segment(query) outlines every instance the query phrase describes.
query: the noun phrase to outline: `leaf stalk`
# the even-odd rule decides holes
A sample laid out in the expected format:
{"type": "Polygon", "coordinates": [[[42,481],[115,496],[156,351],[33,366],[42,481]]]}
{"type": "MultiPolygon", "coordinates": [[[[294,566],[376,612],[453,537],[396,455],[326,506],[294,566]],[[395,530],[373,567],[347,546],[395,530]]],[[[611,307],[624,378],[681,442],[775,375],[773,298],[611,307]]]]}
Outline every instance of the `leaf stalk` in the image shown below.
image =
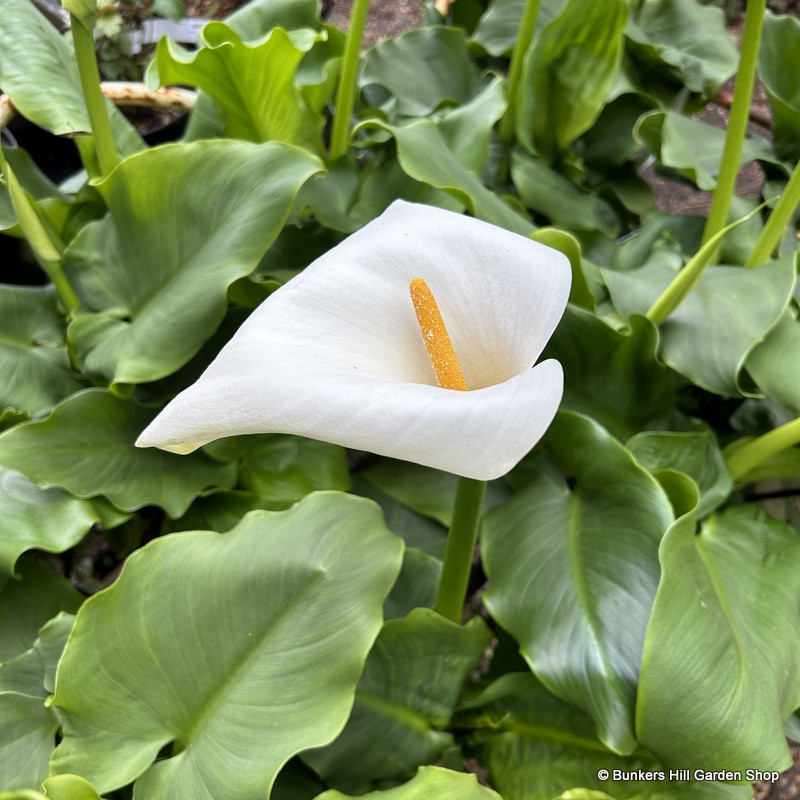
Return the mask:
{"type": "Polygon", "coordinates": [[[101,172],[101,177],[105,177],[121,160],[114,141],[108,109],[100,85],[100,77],[94,47],[92,29],[85,27],[75,15],[70,14],[71,28],[80,80],[101,172]]]}
{"type": "Polygon", "coordinates": [[[369,0],[355,0],[348,30],[333,119],[329,152],[331,160],[336,160],[348,153],[351,123],[355,101],[360,54],[369,8],[369,0]]]}
{"type": "Polygon", "coordinates": [[[740,60],[734,90],[729,123],[724,145],[720,170],[703,234],[703,243],[710,241],[726,224],[735,187],[744,140],[746,133],[755,78],[766,0],[747,0],[740,60]]]}
{"type": "Polygon", "coordinates": [[[800,443],[800,418],[796,418],[752,440],[726,457],[726,461],[735,483],[741,483],[744,476],[754,468],[768,459],[786,449],[800,443]]]}
{"type": "Polygon", "coordinates": [[[745,264],[746,267],[757,267],[767,262],[780,241],[786,227],[800,203],[800,161],[794,169],[786,186],[777,203],[771,212],[745,264]]]}
{"type": "Polygon", "coordinates": [[[486,482],[467,478],[459,477],[455,497],[453,514],[435,606],[435,611],[459,625],[466,596],[486,487],[486,482]]]}

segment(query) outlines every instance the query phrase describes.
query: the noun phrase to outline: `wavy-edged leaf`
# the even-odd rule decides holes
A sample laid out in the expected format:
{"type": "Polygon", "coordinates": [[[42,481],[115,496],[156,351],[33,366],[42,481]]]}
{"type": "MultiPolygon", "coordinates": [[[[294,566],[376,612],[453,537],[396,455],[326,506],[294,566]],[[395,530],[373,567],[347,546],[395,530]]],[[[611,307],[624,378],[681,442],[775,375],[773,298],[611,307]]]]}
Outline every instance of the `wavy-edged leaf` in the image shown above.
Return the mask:
{"type": "Polygon", "coordinates": [[[544,357],[556,358],[564,367],[565,383],[562,408],[591,416],[623,441],[640,430],[663,425],[669,421],[674,409],[674,383],[671,372],[657,360],[658,331],[645,317],[632,315],[626,331],[616,331],[593,314],[569,304],[556,331],[544,351],[544,357]]]}
{"type": "Polygon", "coordinates": [[[322,167],[319,161],[307,152],[279,143],[256,144],[234,141],[208,141],[189,144],[167,144],[126,160],[97,187],[110,207],[111,215],[85,226],[65,253],[65,268],[86,310],[71,323],[68,334],[76,347],[85,370],[119,384],[133,384],[161,379],[187,362],[225,317],[227,288],[236,280],[250,273],[283,227],[301,184],[322,167]]]}
{"type": "Polygon", "coordinates": [[[64,318],[58,310],[56,292],[52,286],[35,287],[0,285],[0,374],[4,375],[0,388],[0,409],[16,409],[36,417],[51,410],[60,400],[78,390],[83,385],[71,371],[64,341],[64,318]]]}
{"type": "Polygon", "coordinates": [[[19,556],[27,550],[34,549],[57,553],[66,550],[76,544],[100,518],[92,504],[56,489],[39,489],[19,472],[0,468],[0,589],[6,580],[14,575],[14,566],[19,556]]]}
{"type": "Polygon", "coordinates": [[[159,538],[129,558],[118,582],[83,605],[59,667],[53,704],[65,714],[64,737],[52,760],[53,771],[79,773],[103,792],[137,779],[136,795],[150,799],[264,800],[281,766],[295,753],[330,742],[344,726],[364,662],[381,625],[381,606],[401,565],[402,543],[385,529],[379,509],[371,502],[334,492],[312,494],[286,512],[253,512],[228,534],[195,531],[159,538]],[[160,750],[169,742],[177,743],[170,758],[153,763],[160,750]]]}
{"type": "MultiPolygon", "coordinates": [[[[662,342],[660,355],[667,364],[702,388],[723,395],[736,396],[741,394],[740,373],[749,354],[777,323],[790,301],[796,279],[795,257],[791,256],[755,269],[718,266],[708,267],[690,293],[660,327],[662,342]]],[[[665,262],[654,263],[627,274],[605,270],[604,275],[614,305],[621,314],[642,313],[648,309],[675,275],[675,269],[665,262]]]]}
{"type": "Polygon", "coordinates": [[[649,2],[636,5],[625,31],[629,49],[639,66],[638,73],[649,88],[656,88],[666,80],[673,88],[670,95],[681,86],[686,86],[690,91],[703,94],[708,98],[712,98],[720,85],[735,72],[738,64],[738,54],[734,39],[726,32],[724,16],[720,8],[702,5],[691,0],[647,0],[649,2]]]}
{"type": "Polygon", "coordinates": [[[511,500],[486,515],[481,539],[483,560],[490,583],[484,599],[493,617],[520,643],[521,652],[535,674],[552,692],[584,709],[594,719],[600,739],[617,752],[630,752],[634,747],[633,716],[641,653],[649,614],[658,583],[658,543],[673,519],[670,503],[657,481],[637,464],[630,453],[596,422],[575,413],[560,411],[544,440],[571,485],[540,473],[511,500]]]}
{"type": "Polygon", "coordinates": [[[236,464],[220,464],[202,453],[184,457],[154,449],[136,449],[133,443],[155,414],[131,400],[123,400],[102,389],[88,389],[73,395],[63,402],[44,421],[23,423],[0,435],[0,465],[20,472],[41,488],[59,487],[82,499],[102,494],[121,510],[132,511],[145,505],[159,505],[173,518],[182,515],[196,496],[207,486],[230,487],[235,480],[236,464]]]}
{"type": "Polygon", "coordinates": [[[365,54],[359,80],[365,95],[373,106],[380,103],[380,97],[371,98],[370,85],[378,84],[396,99],[395,112],[402,116],[426,116],[444,102],[464,104],[479,93],[484,84],[479,71],[469,57],[465,33],[462,29],[437,26],[412,30],[398,37],[381,42],[365,54]]]}
{"type": "MultiPolygon", "coordinates": [[[[492,790],[479,784],[475,775],[457,772],[439,767],[431,766],[420,768],[412,780],[400,786],[391,789],[360,795],[365,800],[501,800],[500,796],[492,790]]],[[[343,794],[333,789],[318,796],[315,800],[354,800],[351,796],[343,794]]]]}
{"type": "Polygon", "coordinates": [[[664,538],[660,552],[662,577],[646,636],[637,704],[636,724],[639,740],[666,764],[685,768],[745,770],[750,769],[783,770],[792,764],[783,733],[783,722],[800,704],[800,536],[787,526],[771,518],[756,506],[736,506],[705,519],[698,536],[695,531],[695,514],[692,510],[677,520],[664,538]]]}
{"type": "Polygon", "coordinates": [[[639,433],[629,440],[626,445],[638,462],[650,472],[667,469],[679,470],[694,479],[699,487],[700,499],[697,511],[698,516],[704,516],[724,502],[730,494],[733,484],[717,441],[710,428],[691,432],[646,431],[639,433]]]}
{"type": "Polygon", "coordinates": [[[593,735],[591,722],[585,714],[548,694],[531,674],[511,673],[503,676],[464,706],[458,721],[474,730],[470,735],[471,748],[479,762],[489,770],[490,779],[506,800],[539,800],[544,797],[562,800],[606,800],[610,795],[617,800],[751,800],[752,787],[725,785],[717,782],[673,781],[668,779],[668,771],[650,756],[639,752],[625,758],[609,751],[593,735]],[[653,773],[664,772],[664,779],[655,774],[649,781],[638,774],[639,770],[653,773]],[[597,776],[601,769],[610,773],[605,781],[597,776]]]}
{"type": "Polygon", "coordinates": [[[297,145],[313,152],[322,153],[322,133],[324,118],[309,107],[295,81],[295,74],[301,61],[317,40],[317,34],[306,29],[288,33],[281,28],[274,28],[261,42],[245,44],[233,29],[224,23],[215,21],[205,26],[202,32],[203,47],[193,52],[187,51],[166,38],[161,39],[156,54],[160,82],[164,85],[179,83],[201,88],[216,101],[225,120],[222,134],[227,137],[256,142],[276,141],[297,145]]]}
{"type": "Polygon", "coordinates": [[[490,633],[481,619],[476,618],[463,627],[445,619],[430,609],[414,609],[408,616],[385,623],[368,658],[356,691],[355,703],[347,724],[341,734],[327,747],[304,754],[303,758],[323,779],[335,785],[353,783],[358,786],[374,780],[403,774],[421,765],[435,761],[454,741],[452,734],[444,730],[454,710],[464,679],[474,667],[490,638],[490,633]]]}

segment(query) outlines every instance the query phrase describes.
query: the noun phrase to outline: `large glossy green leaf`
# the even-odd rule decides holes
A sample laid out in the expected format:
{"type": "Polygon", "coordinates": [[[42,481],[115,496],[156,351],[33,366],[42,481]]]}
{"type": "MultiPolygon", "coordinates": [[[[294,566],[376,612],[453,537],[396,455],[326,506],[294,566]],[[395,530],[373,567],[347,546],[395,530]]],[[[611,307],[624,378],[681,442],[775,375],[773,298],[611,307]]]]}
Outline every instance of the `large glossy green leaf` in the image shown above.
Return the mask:
{"type": "Polygon", "coordinates": [[[673,519],[670,503],[657,481],[637,464],[630,453],[596,422],[574,413],[562,411],[557,416],[544,441],[570,482],[540,473],[508,502],[486,515],[481,539],[483,562],[491,584],[484,598],[490,613],[517,641],[532,670],[552,692],[584,709],[594,719],[600,739],[617,752],[629,752],[634,748],[633,715],[641,652],[650,609],[658,583],[658,544],[673,519]]]}
{"type": "Polygon", "coordinates": [[[800,363],[800,324],[793,309],[788,308],[779,322],[767,335],[763,342],[755,347],[748,356],[745,367],[760,389],[783,405],[800,414],[800,371],[786,366],[800,363]]]}
{"type": "Polygon", "coordinates": [[[146,505],[160,505],[172,516],[180,516],[199,493],[208,486],[230,487],[235,480],[236,465],[217,462],[202,454],[179,456],[153,448],[139,449],[134,447],[134,441],[154,416],[154,411],[143,408],[133,401],[120,399],[103,390],[89,389],[72,396],[60,404],[46,420],[21,424],[0,435],[0,465],[20,472],[41,488],[59,487],[82,499],[102,494],[121,510],[131,511],[146,505]]]}
{"type": "Polygon", "coordinates": [[[27,550],[36,549],[51,552],[62,552],[76,544],[100,517],[91,504],[57,489],[39,489],[19,472],[0,468],[0,589],[8,578],[14,575],[14,566],[19,556],[27,550]]]}
{"type": "Polygon", "coordinates": [[[523,235],[529,234],[534,226],[501,200],[482,184],[477,174],[465,166],[451,149],[440,128],[433,120],[426,119],[403,125],[392,125],[373,118],[363,125],[381,128],[393,134],[397,144],[399,161],[403,169],[410,177],[446,192],[468,208],[474,216],[523,235]]]}
{"type": "Polygon", "coordinates": [[[32,287],[0,285],[0,374],[4,375],[0,387],[0,409],[14,409],[36,416],[48,412],[63,398],[81,388],[82,384],[71,371],[64,341],[64,318],[58,310],[56,294],[52,286],[32,287]]]}
{"type": "Polygon", "coordinates": [[[574,230],[599,230],[611,236],[618,235],[620,223],[612,208],[598,196],[576,186],[566,177],[520,148],[512,150],[511,175],[521,199],[526,206],[544,215],[555,224],[574,230]]]}
{"type": "MultiPolygon", "coordinates": [[[[360,795],[367,800],[501,800],[500,796],[492,790],[479,784],[476,775],[456,772],[439,767],[421,767],[414,778],[405,784],[391,789],[360,795]]],[[[351,796],[332,790],[319,795],[315,800],[354,800],[351,796]]]]}
{"type": "Polygon", "coordinates": [[[560,13],[542,30],[535,45],[526,58],[517,101],[516,132],[518,140],[530,150],[534,149],[549,162],[590,127],[601,111],[607,94],[619,69],[623,42],[622,32],[628,12],[628,4],[622,0],[611,0],[601,3],[590,0],[568,0],[560,13]]]}
{"type": "Polygon", "coordinates": [[[700,500],[697,512],[698,516],[704,516],[727,500],[732,488],[732,481],[717,441],[710,429],[687,432],[641,432],[628,441],[626,445],[638,462],[650,472],[662,470],[678,470],[690,476],[697,483],[700,493],[700,500]]]}
{"type": "Polygon", "coordinates": [[[64,737],[52,760],[53,771],[79,773],[103,792],[137,779],[137,798],[181,800],[264,800],[282,764],[299,751],[329,743],[345,724],[364,662],[381,625],[381,606],[400,568],[403,543],[386,530],[379,509],[371,502],[333,491],[312,494],[286,512],[252,512],[230,533],[198,532],[171,534],[132,554],[115,585],[84,603],[58,670],[54,703],[65,716],[64,737]],[[172,757],[153,763],[161,748],[173,741],[172,757]]]}
{"type": "Polygon", "coordinates": [[[307,753],[302,757],[322,778],[334,785],[369,785],[369,781],[404,774],[421,765],[433,762],[454,742],[452,734],[443,730],[450,720],[465,678],[474,667],[490,638],[490,633],[482,620],[476,618],[463,627],[447,620],[430,609],[416,609],[404,618],[386,622],[368,658],[356,692],[355,704],[347,724],[337,739],[325,748],[307,753]]]}
{"type": "Polygon", "coordinates": [[[565,387],[562,408],[591,416],[619,438],[625,440],[642,429],[662,426],[668,422],[674,410],[674,395],[673,380],[669,370],[656,359],[658,332],[649,320],[637,315],[631,316],[627,331],[616,331],[593,314],[569,304],[554,335],[546,347],[543,357],[555,358],[563,365],[565,376],[565,387]]]}
{"type": "Polygon", "coordinates": [[[680,517],[664,538],[660,553],[662,577],[646,637],[637,705],[637,731],[640,741],[669,765],[708,770],[783,770],[792,764],[783,733],[783,722],[800,704],[800,536],[787,526],[769,517],[756,506],[738,506],[707,518],[697,535],[693,510],[680,517]]]}
{"type": "MultiPolygon", "coordinates": [[[[56,134],[71,135],[88,132],[91,128],[81,87],[73,47],[54,28],[29,0],[4,0],[0,19],[0,84],[21,114],[38,125],[56,134]]],[[[116,144],[123,154],[131,154],[145,147],[144,143],[132,127],[112,104],[108,103],[116,144]]]]}
{"type": "Polygon", "coordinates": [[[484,83],[477,68],[469,58],[465,33],[461,29],[436,26],[413,30],[393,39],[388,39],[378,44],[366,54],[358,80],[371,104],[378,105],[380,97],[371,97],[369,86],[376,84],[387,90],[396,101],[393,111],[402,116],[426,116],[444,102],[463,104],[478,94],[484,83]]]}
{"type": "Polygon", "coordinates": [[[800,156],[800,92],[797,81],[793,79],[791,65],[800,60],[800,21],[792,16],[776,16],[767,11],[765,15],[761,45],[759,51],[759,74],[766,90],[772,111],[772,128],[775,146],[782,157],[795,161],[800,156]]]}
{"type": "MultiPolygon", "coordinates": [[[[660,327],[662,338],[661,356],[666,363],[699,386],[719,394],[734,396],[741,394],[739,375],[748,355],[779,321],[791,298],[796,279],[795,259],[789,257],[756,269],[713,266],[706,269],[689,295],[660,327]]],[[[633,312],[644,313],[656,299],[674,276],[675,268],[664,262],[656,262],[627,274],[605,270],[604,276],[615,307],[623,316],[633,312]]]]}
{"type": "Polygon", "coordinates": [[[67,249],[64,265],[87,312],[78,315],[68,330],[86,371],[122,385],[150,381],[166,376],[190,359],[224,318],[228,285],[251,272],[284,225],[300,185],[322,165],[308,152],[277,143],[254,144],[234,141],[169,144],[125,160],[98,188],[111,210],[110,216],[86,226],[67,249]]]}
{"type": "Polygon", "coordinates": [[[238,33],[242,40],[251,43],[262,38],[274,28],[279,27],[289,30],[304,28],[316,30],[321,27],[318,0],[251,0],[226,17],[225,23],[238,33]]]}
{"type": "Polygon", "coordinates": [[[646,753],[638,752],[628,757],[622,757],[606,749],[593,735],[591,722],[585,714],[548,694],[531,674],[511,673],[503,676],[465,706],[456,722],[474,730],[470,735],[470,742],[479,763],[489,770],[490,780],[506,800],[538,800],[554,798],[561,800],[606,800],[610,796],[619,800],[749,800],[752,795],[751,787],[729,786],[714,782],[694,782],[670,780],[668,771],[646,753]],[[608,776],[603,780],[597,775],[600,770],[608,770],[608,776]],[[663,774],[646,778],[638,771],[663,774]]]}
{"type": "Polygon", "coordinates": [[[666,80],[677,90],[683,85],[693,92],[704,94],[708,98],[713,97],[719,86],[736,71],[738,60],[738,53],[733,39],[726,30],[724,16],[720,9],[688,0],[650,0],[635,5],[625,30],[629,50],[638,64],[637,74],[650,89],[666,80]]]}
{"type": "Polygon", "coordinates": [[[165,37],[159,44],[156,56],[160,82],[164,85],[179,83],[201,88],[216,101],[225,119],[223,134],[227,137],[257,142],[278,141],[303,147],[314,152],[322,152],[323,117],[309,108],[294,78],[301,60],[318,38],[314,31],[304,30],[289,33],[277,27],[258,43],[244,44],[232,27],[220,22],[211,22],[202,31],[203,47],[196,51],[188,52],[165,37]]]}
{"type": "MultiPolygon", "coordinates": [[[[634,136],[648,147],[664,166],[676,171],[693,182],[699,189],[710,191],[715,189],[721,161],[726,131],[672,111],[656,111],[646,115],[639,120],[634,130],[634,136]]],[[[740,166],[758,158],[770,161],[775,161],[775,155],[769,142],[761,137],[750,135],[744,140],[740,160],[740,166]]]]}

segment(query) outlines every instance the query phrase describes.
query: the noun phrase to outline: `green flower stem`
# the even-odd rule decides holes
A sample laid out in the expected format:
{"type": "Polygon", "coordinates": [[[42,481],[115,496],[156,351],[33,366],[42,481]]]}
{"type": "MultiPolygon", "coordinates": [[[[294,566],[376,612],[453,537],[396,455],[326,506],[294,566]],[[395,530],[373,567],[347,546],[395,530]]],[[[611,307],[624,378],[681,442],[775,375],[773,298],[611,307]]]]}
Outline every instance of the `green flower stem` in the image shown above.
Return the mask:
{"type": "Polygon", "coordinates": [[[506,111],[500,123],[499,130],[500,137],[504,142],[509,143],[513,142],[514,135],[516,108],[516,99],[523,68],[524,58],[530,46],[536,26],[541,0],[526,0],[517,41],[512,52],[509,70],[506,95],[507,103],[506,111]]]}
{"type": "Polygon", "coordinates": [[[720,171],[703,235],[703,243],[707,242],[725,226],[734,192],[742,149],[747,127],[757,65],[757,60],[765,8],[767,0],[748,0],[742,42],[740,61],[735,86],[730,118],[724,146],[720,171]]]}
{"type": "Polygon", "coordinates": [[[800,202],[800,162],[797,163],[784,190],[760,234],[753,249],[745,263],[746,267],[755,267],[766,263],[777,246],[786,227],[800,202]]]}
{"type": "Polygon", "coordinates": [[[67,311],[71,312],[79,308],[80,304],[78,297],[63,271],[61,260],[64,245],[56,233],[40,218],[39,211],[31,201],[0,149],[0,171],[3,176],[21,229],[43,271],[48,275],[67,311]]]}
{"type": "Polygon", "coordinates": [[[728,468],[732,475],[735,483],[739,483],[746,474],[752,469],[776,454],[790,447],[800,443],[800,418],[796,418],[763,435],[758,437],[744,445],[726,458],[728,468]]]}
{"type": "Polygon", "coordinates": [[[354,0],[352,14],[347,35],[332,127],[329,153],[331,160],[335,160],[348,153],[351,122],[355,101],[357,77],[362,43],[369,7],[369,0],[354,0]]]}
{"type": "Polygon", "coordinates": [[[456,491],[453,514],[435,606],[435,610],[451,621],[460,623],[467,590],[477,537],[478,529],[487,482],[459,477],[456,491]]]}
{"type": "Polygon", "coordinates": [[[106,102],[100,87],[100,79],[95,52],[93,35],[91,29],[85,27],[75,15],[71,13],[71,29],[82,89],[100,167],[102,177],[106,176],[119,162],[120,158],[114,141],[106,102]]]}

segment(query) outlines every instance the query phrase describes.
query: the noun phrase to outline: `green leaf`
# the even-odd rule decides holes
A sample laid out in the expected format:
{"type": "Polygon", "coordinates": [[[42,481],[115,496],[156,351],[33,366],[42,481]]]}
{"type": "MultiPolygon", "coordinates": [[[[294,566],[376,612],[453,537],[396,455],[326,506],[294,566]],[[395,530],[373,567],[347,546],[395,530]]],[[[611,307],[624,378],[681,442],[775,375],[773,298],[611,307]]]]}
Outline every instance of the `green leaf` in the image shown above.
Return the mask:
{"type": "MultiPolygon", "coordinates": [[[[717,394],[733,396],[741,395],[740,372],[749,354],[777,323],[791,298],[796,278],[795,258],[789,257],[755,269],[715,266],[706,269],[690,293],[660,327],[662,338],[661,357],[667,364],[699,386],[717,394]]],[[[647,310],[674,276],[675,270],[664,262],[650,265],[628,274],[605,270],[603,274],[615,306],[622,315],[647,310]]]]}
{"type": "Polygon", "coordinates": [[[328,489],[347,491],[351,486],[345,450],[339,446],[285,434],[249,438],[242,459],[238,481],[244,489],[249,490],[260,496],[264,508],[276,510],[287,508],[312,491],[328,489]]]}
{"type": "Polygon", "coordinates": [[[481,619],[476,618],[464,627],[451,622],[430,609],[415,609],[407,617],[386,622],[368,658],[357,689],[353,711],[342,733],[327,747],[304,754],[303,759],[325,780],[336,785],[367,786],[371,780],[405,774],[420,765],[433,762],[454,742],[452,734],[443,730],[450,720],[464,680],[476,664],[490,638],[490,633],[481,619]]]}
{"type": "Polygon", "coordinates": [[[136,793],[151,800],[224,797],[228,800],[264,800],[280,768],[295,753],[329,743],[344,727],[367,654],[380,628],[382,604],[400,568],[403,544],[385,529],[378,507],[367,501],[332,491],[312,494],[286,512],[253,512],[228,534],[201,532],[174,534],[156,540],[130,556],[117,583],[83,604],[59,668],[53,704],[65,715],[64,737],[52,760],[53,773],[70,772],[87,777],[102,793],[137,779],[136,793]],[[161,748],[174,741],[173,757],[153,763],[161,748]]]}
{"type": "Polygon", "coordinates": [[[64,318],[58,310],[56,292],[52,286],[36,287],[0,285],[0,373],[4,376],[0,389],[0,409],[22,410],[33,416],[39,416],[51,410],[60,400],[81,388],[82,384],[71,371],[64,341],[64,318]]]}
{"type": "Polygon", "coordinates": [[[800,156],[800,93],[797,82],[792,79],[791,69],[786,67],[800,60],[800,21],[791,16],[776,16],[766,10],[759,54],[759,75],[765,87],[772,111],[772,128],[775,147],[782,157],[795,162],[800,156]]]}
{"type": "Polygon", "coordinates": [[[202,454],[180,456],[152,448],[138,449],[133,446],[136,438],[152,419],[154,412],[131,401],[120,399],[103,390],[91,389],[73,395],[58,406],[47,420],[22,424],[0,435],[0,464],[23,473],[35,484],[43,488],[59,487],[82,499],[102,494],[121,510],[132,511],[145,505],[159,505],[174,517],[182,515],[196,496],[207,486],[231,487],[235,479],[236,465],[216,462],[202,454]]]}
{"type": "Polygon", "coordinates": [[[783,405],[800,415],[800,375],[797,370],[787,369],[787,365],[800,363],[800,323],[791,308],[787,308],[777,325],[768,333],[763,342],[757,345],[746,358],[745,367],[760,389],[783,405]]]}
{"type": "Polygon", "coordinates": [[[57,489],[40,490],[19,472],[0,468],[0,517],[2,525],[0,536],[0,589],[8,578],[14,576],[14,566],[19,556],[27,550],[34,549],[57,553],[63,552],[76,544],[99,518],[92,504],[69,495],[57,489]]]}
{"type": "MultiPolygon", "coordinates": [[[[403,618],[416,608],[433,608],[443,566],[439,559],[415,548],[406,546],[402,569],[384,605],[384,618],[388,620],[403,618]]],[[[393,528],[387,519],[387,527],[393,528]]]]}
{"type": "MultiPolygon", "coordinates": [[[[420,767],[415,777],[407,783],[391,789],[360,795],[365,800],[502,800],[496,792],[479,784],[475,775],[456,772],[436,766],[420,767]]],[[[319,795],[315,800],[351,800],[350,796],[331,790],[319,795]]]]}
{"type": "Polygon", "coordinates": [[[610,236],[619,235],[620,222],[612,208],[598,196],[576,186],[567,178],[550,167],[541,160],[533,157],[517,146],[512,152],[511,175],[521,199],[526,206],[544,215],[555,224],[574,230],[599,230],[610,236]]]}
{"type": "Polygon", "coordinates": [[[251,272],[284,225],[300,185],[322,166],[310,153],[278,143],[256,144],[232,141],[166,145],[127,159],[98,187],[112,214],[85,227],[66,250],[64,267],[88,312],[79,314],[69,328],[69,336],[78,351],[85,371],[120,384],[133,384],[161,379],[187,362],[225,317],[227,286],[251,272]]]}
{"type": "Polygon", "coordinates": [[[362,123],[362,127],[375,127],[388,131],[396,140],[398,151],[398,159],[405,173],[414,179],[443,190],[467,207],[474,216],[523,235],[528,235],[534,226],[513,210],[482,184],[478,176],[464,165],[452,151],[437,123],[430,119],[421,120],[408,124],[394,126],[376,119],[362,123]]]}
{"type": "Polygon", "coordinates": [[[76,611],[83,598],[65,579],[50,568],[33,561],[26,560],[19,567],[20,579],[7,582],[0,592],[0,663],[8,661],[23,653],[33,645],[42,626],[61,611],[76,611]]]}
{"type": "Polygon", "coordinates": [[[724,15],[721,9],[688,0],[649,0],[634,6],[635,10],[626,27],[627,48],[638,64],[637,74],[643,78],[649,89],[654,82],[668,80],[673,86],[673,93],[683,86],[710,99],[724,81],[734,73],[738,64],[738,54],[734,39],[726,32],[724,15]]]}
{"type": "Polygon", "coordinates": [[[647,319],[638,315],[631,316],[626,331],[616,331],[593,314],[569,304],[556,331],[544,351],[543,358],[555,358],[563,365],[565,376],[565,387],[562,408],[591,416],[619,438],[625,440],[640,430],[665,425],[672,416],[675,401],[672,374],[657,359],[658,331],[647,319]]]}
{"type": "MultiPolygon", "coordinates": [[[[74,51],[70,43],[62,37],[29,0],[3,0],[3,13],[0,17],[0,52],[4,53],[0,65],[0,84],[20,113],[29,120],[57,135],[74,135],[84,133],[91,129],[82,92],[74,51]]],[[[141,138],[113,104],[108,103],[115,141],[122,155],[129,155],[143,149],[145,145],[141,138]]]]}
{"type": "Polygon", "coordinates": [[[697,536],[694,512],[681,516],[664,538],[660,553],[662,576],[645,642],[637,708],[637,730],[640,741],[667,764],[685,768],[745,770],[783,770],[792,764],[783,733],[783,722],[800,704],[800,619],[797,602],[800,585],[800,536],[755,506],[738,506],[707,518],[697,536]]]}
{"type": "Polygon", "coordinates": [[[520,644],[521,652],[537,677],[554,693],[584,709],[594,719],[600,739],[616,752],[630,752],[634,747],[633,716],[640,657],[650,609],[658,582],[658,543],[674,517],[668,500],[657,481],[634,461],[630,453],[594,421],[564,410],[558,414],[544,440],[573,486],[539,474],[506,504],[486,514],[481,541],[483,561],[490,583],[484,599],[491,614],[520,644]]]}
{"type": "Polygon", "coordinates": [[[202,32],[203,47],[195,51],[187,51],[164,37],[159,44],[156,55],[160,82],[163,86],[178,83],[199,87],[213,97],[225,118],[223,136],[255,142],[277,141],[296,145],[318,153],[322,152],[323,117],[309,108],[299,88],[294,84],[295,74],[301,60],[317,40],[317,33],[305,30],[290,33],[276,27],[262,40],[251,45],[243,43],[235,31],[224,23],[214,21],[205,26],[202,32]]]}
{"type": "Polygon", "coordinates": [[[529,238],[560,251],[569,259],[572,273],[572,283],[570,289],[569,302],[593,312],[595,308],[595,298],[589,286],[584,270],[584,265],[581,247],[577,239],[572,235],[556,228],[541,228],[530,234],[529,238]]]}
{"type": "Polygon", "coordinates": [[[550,161],[590,127],[601,111],[607,94],[619,69],[623,42],[622,32],[628,12],[628,4],[623,0],[610,0],[601,4],[590,0],[568,0],[560,14],[542,30],[533,48],[526,57],[517,101],[516,134],[519,141],[531,151],[535,148],[545,160],[550,161]]]}
{"type": "MultiPolygon", "coordinates": [[[[2,153],[26,193],[41,207],[41,201],[51,200],[51,207],[54,203],[64,214],[68,210],[73,199],[60,191],[41,171],[27,152],[17,147],[2,148],[2,153]]],[[[4,231],[16,225],[17,219],[6,182],[0,182],[0,231],[4,231]]]]}
{"type": "Polygon", "coordinates": [[[464,712],[457,717],[457,724],[474,729],[470,736],[471,748],[480,764],[489,769],[489,778],[506,800],[539,800],[543,798],[563,800],[604,800],[610,796],[620,800],[751,800],[752,787],[732,786],[719,783],[670,780],[669,773],[650,756],[640,751],[629,757],[622,757],[609,751],[593,736],[591,722],[584,713],[567,705],[546,692],[531,674],[510,673],[503,676],[473,700],[463,706],[464,712]],[[665,777],[651,775],[651,780],[639,778],[638,771],[663,772],[665,777]],[[600,769],[610,773],[606,781],[598,778],[600,769]],[[615,769],[623,773],[615,777],[615,769]]]}
{"type": "Polygon", "coordinates": [[[42,635],[38,636],[39,628],[63,609],[75,611],[82,599],[65,579],[44,565],[29,561],[20,568],[21,580],[8,582],[0,593],[0,724],[0,791],[39,786],[48,773],[48,764],[54,745],[58,721],[53,711],[45,707],[44,700],[49,694],[45,687],[58,659],[70,618],[64,615],[42,630],[42,635]]]}
{"type": "Polygon", "coordinates": [[[469,57],[465,33],[462,29],[436,26],[412,30],[398,37],[381,42],[366,53],[359,79],[368,102],[373,106],[380,105],[380,98],[369,86],[376,84],[386,89],[395,99],[394,113],[401,116],[425,117],[443,103],[464,104],[479,93],[485,82],[469,57]]]}
{"type": "Polygon", "coordinates": [[[686,432],[641,432],[627,442],[626,446],[641,465],[650,472],[667,469],[679,470],[695,480],[700,489],[700,501],[697,511],[698,516],[704,516],[727,500],[732,488],[732,480],[717,442],[711,430],[705,429],[700,431],[686,432]]]}
{"type": "MultiPolygon", "coordinates": [[[[716,187],[726,135],[725,131],[703,122],[684,116],[673,111],[654,111],[640,118],[634,129],[634,135],[637,140],[643,142],[665,167],[672,169],[687,178],[701,190],[712,191],[716,187]]],[[[744,140],[740,159],[740,167],[756,159],[775,161],[775,156],[769,141],[759,136],[750,135],[744,140]]]]}
{"type": "MultiPolygon", "coordinates": [[[[472,40],[493,56],[500,56],[508,53],[517,43],[520,25],[526,0],[493,0],[486,11],[481,17],[473,33],[472,40]]],[[[563,6],[565,0],[542,0],[537,20],[537,28],[541,29],[548,24],[563,6]]]]}

